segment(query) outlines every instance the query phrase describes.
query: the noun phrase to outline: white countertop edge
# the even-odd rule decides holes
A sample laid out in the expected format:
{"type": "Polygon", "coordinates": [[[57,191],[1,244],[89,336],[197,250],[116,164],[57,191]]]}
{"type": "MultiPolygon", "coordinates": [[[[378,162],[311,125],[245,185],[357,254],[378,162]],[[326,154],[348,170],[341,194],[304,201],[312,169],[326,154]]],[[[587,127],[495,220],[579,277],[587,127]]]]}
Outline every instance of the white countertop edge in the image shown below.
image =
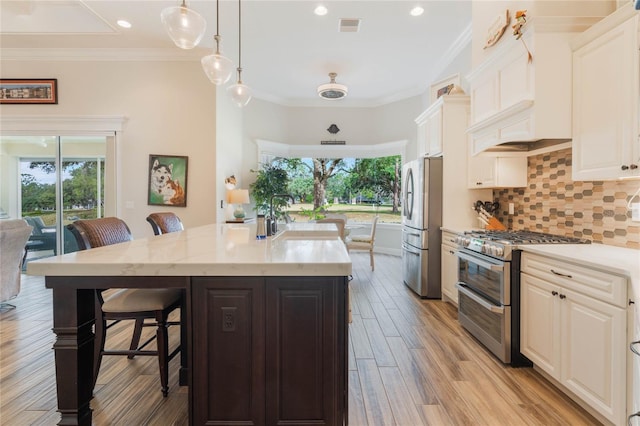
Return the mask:
{"type": "Polygon", "coordinates": [[[118,273],[114,273],[114,269],[110,265],[85,263],[74,265],[73,270],[65,270],[64,265],[56,265],[42,263],[30,265],[28,273],[32,275],[47,276],[187,276],[191,277],[200,276],[346,276],[352,274],[352,263],[326,263],[312,264],[308,263],[282,264],[234,264],[216,265],[201,263],[160,265],[156,264],[120,264],[122,270],[118,273]]]}

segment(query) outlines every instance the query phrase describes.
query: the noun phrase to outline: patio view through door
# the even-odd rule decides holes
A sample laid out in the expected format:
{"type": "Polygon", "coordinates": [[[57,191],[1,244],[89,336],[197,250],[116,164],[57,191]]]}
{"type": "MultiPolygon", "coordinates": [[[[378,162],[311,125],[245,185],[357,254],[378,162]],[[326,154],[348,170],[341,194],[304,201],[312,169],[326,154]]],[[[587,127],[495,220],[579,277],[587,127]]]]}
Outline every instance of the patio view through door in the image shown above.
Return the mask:
{"type": "MultiPolygon", "coordinates": [[[[105,170],[107,154],[107,136],[86,137],[74,136],[38,136],[13,138],[14,150],[17,155],[20,189],[18,193],[20,215],[34,228],[27,244],[27,260],[76,251],[77,245],[66,225],[78,219],[89,219],[103,217],[105,206],[105,170]]],[[[4,145],[10,137],[3,138],[4,145]]]]}

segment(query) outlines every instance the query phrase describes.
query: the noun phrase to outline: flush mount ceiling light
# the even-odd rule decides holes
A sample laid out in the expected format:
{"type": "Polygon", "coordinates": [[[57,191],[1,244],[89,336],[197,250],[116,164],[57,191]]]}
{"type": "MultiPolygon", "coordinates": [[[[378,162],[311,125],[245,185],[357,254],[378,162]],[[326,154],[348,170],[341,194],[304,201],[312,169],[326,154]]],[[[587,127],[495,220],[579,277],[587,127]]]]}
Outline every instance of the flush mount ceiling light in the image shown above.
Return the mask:
{"type": "Polygon", "coordinates": [[[323,16],[327,14],[328,13],[328,9],[324,6],[323,5],[319,5],[314,9],[314,13],[319,16],[323,16]]]}
{"type": "Polygon", "coordinates": [[[414,16],[419,16],[423,14],[425,9],[420,6],[415,6],[410,12],[411,15],[414,16]]]}
{"type": "Polygon", "coordinates": [[[161,21],[170,37],[177,46],[183,49],[192,49],[199,43],[203,36],[206,29],[206,22],[200,14],[191,9],[187,8],[185,0],[183,0],[181,6],[177,6],[165,8],[161,13],[161,21]]]}
{"type": "Polygon", "coordinates": [[[318,86],[317,91],[319,96],[325,99],[330,100],[337,100],[346,97],[348,90],[346,86],[335,82],[335,78],[338,77],[336,73],[331,72],[329,75],[330,79],[330,83],[318,86]]]}
{"type": "Polygon", "coordinates": [[[220,42],[221,38],[219,34],[219,1],[216,0],[216,35],[214,36],[215,44],[215,49],[213,53],[202,58],[201,61],[202,66],[205,73],[212,83],[219,85],[226,83],[229,79],[233,71],[233,62],[229,59],[220,53],[220,42]]]}

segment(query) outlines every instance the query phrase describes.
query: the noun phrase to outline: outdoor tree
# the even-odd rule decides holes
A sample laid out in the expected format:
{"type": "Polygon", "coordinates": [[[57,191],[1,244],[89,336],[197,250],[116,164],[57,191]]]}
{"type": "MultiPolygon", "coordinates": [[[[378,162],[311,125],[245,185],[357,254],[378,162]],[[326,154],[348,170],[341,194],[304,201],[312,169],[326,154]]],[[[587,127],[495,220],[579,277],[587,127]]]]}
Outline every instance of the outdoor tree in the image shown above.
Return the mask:
{"type": "Polygon", "coordinates": [[[326,196],[326,188],[328,180],[343,166],[343,159],[335,159],[315,158],[312,159],[313,163],[314,202],[314,209],[319,208],[325,204],[326,196]]]}
{"type": "Polygon", "coordinates": [[[392,213],[399,213],[399,201],[401,184],[400,167],[400,156],[385,157],[366,159],[357,159],[351,172],[350,185],[353,190],[373,190],[378,200],[381,197],[392,197],[392,213]]]}

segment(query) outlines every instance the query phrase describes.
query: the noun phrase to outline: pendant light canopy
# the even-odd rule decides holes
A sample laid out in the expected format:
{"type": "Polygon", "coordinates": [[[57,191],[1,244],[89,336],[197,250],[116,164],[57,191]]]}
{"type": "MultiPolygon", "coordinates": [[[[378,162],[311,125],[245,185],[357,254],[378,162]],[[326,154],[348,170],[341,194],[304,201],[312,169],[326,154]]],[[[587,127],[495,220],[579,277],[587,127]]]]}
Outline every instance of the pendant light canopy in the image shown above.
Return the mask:
{"type": "Polygon", "coordinates": [[[338,77],[336,73],[331,72],[329,75],[330,79],[330,83],[318,86],[317,91],[319,96],[325,99],[330,100],[337,100],[346,97],[348,90],[346,86],[341,84],[336,83],[335,78],[338,77]]]}
{"type": "Polygon", "coordinates": [[[241,73],[242,73],[241,60],[241,0],[238,0],[238,46],[239,48],[237,74],[237,82],[226,89],[235,105],[242,107],[248,104],[252,97],[252,90],[242,82],[241,73]]]}
{"type": "Polygon", "coordinates": [[[225,84],[230,78],[233,71],[233,65],[232,61],[220,53],[220,42],[221,38],[219,34],[219,0],[216,0],[216,35],[214,36],[215,44],[215,49],[213,53],[202,58],[201,61],[202,66],[205,73],[212,83],[216,85],[225,84]]]}
{"type": "Polygon", "coordinates": [[[192,49],[199,43],[203,36],[206,29],[206,21],[200,14],[186,7],[185,0],[182,0],[181,6],[165,8],[161,13],[161,20],[168,34],[177,46],[183,49],[192,49]]]}

